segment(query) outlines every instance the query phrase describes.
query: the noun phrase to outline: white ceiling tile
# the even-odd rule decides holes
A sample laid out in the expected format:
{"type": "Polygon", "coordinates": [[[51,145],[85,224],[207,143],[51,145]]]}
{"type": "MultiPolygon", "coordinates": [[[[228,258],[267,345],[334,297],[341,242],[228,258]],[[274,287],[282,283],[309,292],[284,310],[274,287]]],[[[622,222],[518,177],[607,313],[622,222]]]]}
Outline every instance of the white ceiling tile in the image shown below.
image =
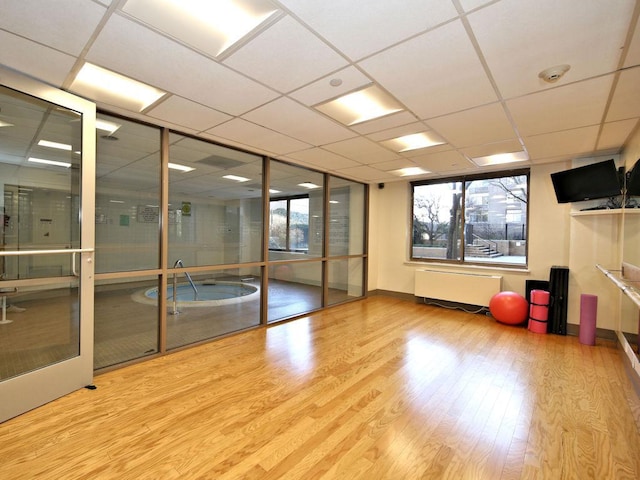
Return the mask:
{"type": "Polygon", "coordinates": [[[502,96],[508,98],[544,89],[554,85],[543,82],[538,76],[539,72],[556,65],[569,64],[571,69],[559,82],[571,82],[613,71],[617,68],[635,1],[631,0],[577,2],[550,0],[503,0],[469,15],[469,21],[502,96]]]}
{"type": "MultiPolygon", "coordinates": [[[[0,29],[15,33],[66,53],[77,55],[83,50],[107,10],[104,7],[96,3],[83,0],[59,0],[52,2],[37,0],[21,0],[9,2],[3,2],[2,11],[0,15],[0,29]],[[11,8],[6,7],[5,3],[11,3],[11,8]]],[[[6,51],[4,44],[1,50],[6,51]]]]}
{"type": "Polygon", "coordinates": [[[621,72],[607,116],[607,122],[637,117],[640,115],[640,67],[636,67],[621,72]]]}
{"type": "Polygon", "coordinates": [[[289,92],[345,66],[347,61],[314,35],[290,17],[287,16],[240,48],[222,62],[227,65],[260,82],[267,84],[281,92],[289,92]]]}
{"type": "Polygon", "coordinates": [[[438,173],[443,173],[447,172],[473,170],[479,168],[457,151],[451,150],[449,151],[426,155],[422,155],[411,158],[417,165],[431,172],[438,173]]]}
{"type": "Polygon", "coordinates": [[[629,136],[638,125],[640,121],[640,118],[631,119],[614,122],[604,124],[598,140],[597,150],[618,149],[623,145],[629,136]]]}
{"type": "Polygon", "coordinates": [[[350,66],[341,70],[331,74],[316,81],[289,94],[290,97],[295,99],[306,105],[314,105],[322,103],[358,89],[372,83],[372,80],[353,66],[350,66]],[[333,79],[339,79],[342,83],[338,86],[333,86],[329,83],[333,79]]]}
{"type": "Polygon", "coordinates": [[[309,145],[272,130],[263,127],[241,119],[235,119],[228,122],[208,130],[207,133],[226,139],[239,142],[250,146],[259,148],[279,154],[285,154],[290,152],[302,150],[311,146],[309,145]]]}
{"type": "Polygon", "coordinates": [[[387,172],[391,172],[397,170],[405,168],[417,167],[416,163],[411,160],[407,158],[402,159],[394,160],[386,162],[377,163],[373,165],[376,169],[387,172]]]}
{"type": "Polygon", "coordinates": [[[369,164],[392,160],[400,157],[396,154],[381,147],[376,143],[362,137],[355,138],[327,145],[324,148],[335,153],[364,164],[369,164]]]}
{"type": "Polygon", "coordinates": [[[350,178],[357,178],[361,181],[369,182],[390,181],[390,179],[398,180],[398,177],[369,166],[360,166],[356,167],[351,167],[337,170],[336,172],[340,175],[350,178]]]}
{"type": "Polygon", "coordinates": [[[311,144],[317,146],[342,140],[352,137],[356,135],[347,128],[342,126],[318,113],[305,107],[290,99],[283,97],[242,116],[252,122],[277,131],[311,144]]]}
{"type": "Polygon", "coordinates": [[[492,2],[494,0],[459,0],[461,6],[465,12],[469,12],[475,9],[492,2]]]}
{"type": "Polygon", "coordinates": [[[87,55],[87,60],[120,73],[228,114],[237,115],[244,113],[277,97],[277,93],[173,41],[121,16],[114,15],[107,24],[98,37],[87,55]]]}
{"type": "Polygon", "coordinates": [[[319,148],[314,148],[288,154],[287,158],[303,162],[314,166],[317,168],[321,168],[329,170],[333,170],[343,168],[359,166],[359,163],[345,158],[332,152],[319,148]]]}
{"type": "Polygon", "coordinates": [[[75,62],[75,58],[37,43],[32,42],[23,38],[0,30],[0,45],[2,45],[0,63],[10,65],[15,69],[56,86],[62,85],[75,62]]]}
{"type": "Polygon", "coordinates": [[[640,16],[636,22],[634,34],[631,40],[628,52],[624,62],[624,67],[630,67],[640,65],[640,16]]]}
{"type": "Polygon", "coordinates": [[[233,117],[183,98],[173,95],[158,105],[147,112],[149,116],[197,131],[206,130],[229,120],[233,117]]]}
{"type": "Polygon", "coordinates": [[[412,39],[361,62],[362,68],[372,76],[393,95],[422,119],[431,118],[495,101],[497,97],[470,40],[467,35],[460,21],[455,21],[412,39]]]}
{"type": "Polygon", "coordinates": [[[559,130],[565,130],[578,127],[597,124],[601,121],[613,79],[613,74],[557,88],[536,93],[507,101],[507,106],[521,135],[528,136],[559,130]]]}
{"type": "Polygon", "coordinates": [[[425,122],[452,145],[457,148],[494,142],[516,138],[516,134],[502,106],[499,102],[432,119],[425,122]]]}
{"type": "Polygon", "coordinates": [[[249,145],[249,144],[205,132],[199,132],[197,137],[227,146],[240,149],[258,155],[272,156],[273,157],[278,155],[278,153],[265,148],[254,145],[249,145]]]}
{"type": "Polygon", "coordinates": [[[422,0],[403,0],[400,9],[398,3],[387,0],[369,0],[365,3],[339,0],[280,0],[279,2],[294,13],[298,17],[352,59],[357,60],[451,19],[457,16],[457,11],[450,0],[426,2],[422,0]]]}
{"type": "Polygon", "coordinates": [[[599,126],[590,126],[566,131],[556,132],[528,137],[524,138],[525,145],[532,161],[537,161],[567,155],[571,155],[574,157],[594,151],[599,126]]]}

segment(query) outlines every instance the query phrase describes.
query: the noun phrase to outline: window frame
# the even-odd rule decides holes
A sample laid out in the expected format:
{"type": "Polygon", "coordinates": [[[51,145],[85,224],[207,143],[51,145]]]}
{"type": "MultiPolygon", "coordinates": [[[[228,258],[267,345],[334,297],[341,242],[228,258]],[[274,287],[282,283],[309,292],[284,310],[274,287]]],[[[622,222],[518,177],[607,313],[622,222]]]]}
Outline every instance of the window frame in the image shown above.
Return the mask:
{"type": "Polygon", "coordinates": [[[477,174],[435,178],[410,182],[411,187],[410,212],[409,258],[412,262],[449,264],[456,265],[473,265],[511,269],[528,269],[529,236],[530,186],[531,179],[530,168],[517,169],[488,172],[477,174]],[[525,246],[524,263],[490,262],[492,261],[465,260],[466,207],[467,191],[466,184],[473,181],[495,179],[518,176],[526,175],[527,196],[525,222],[525,246]],[[415,217],[414,213],[415,203],[415,188],[420,186],[444,184],[458,182],[462,183],[461,210],[460,215],[461,219],[460,230],[461,249],[459,259],[414,257],[414,223],[415,217]]]}
{"type": "MultiPolygon", "coordinates": [[[[303,253],[307,254],[309,252],[309,248],[307,245],[307,249],[291,249],[290,241],[291,225],[291,200],[305,199],[310,200],[310,194],[299,194],[297,195],[292,195],[277,197],[269,197],[269,207],[273,201],[274,202],[286,201],[286,230],[285,235],[286,243],[285,248],[273,248],[270,246],[271,232],[271,214],[269,216],[269,222],[268,227],[269,231],[268,248],[269,251],[295,253],[303,253]]],[[[271,213],[271,207],[269,208],[269,213],[271,213]]],[[[306,226],[309,227],[309,222],[306,226]]]]}

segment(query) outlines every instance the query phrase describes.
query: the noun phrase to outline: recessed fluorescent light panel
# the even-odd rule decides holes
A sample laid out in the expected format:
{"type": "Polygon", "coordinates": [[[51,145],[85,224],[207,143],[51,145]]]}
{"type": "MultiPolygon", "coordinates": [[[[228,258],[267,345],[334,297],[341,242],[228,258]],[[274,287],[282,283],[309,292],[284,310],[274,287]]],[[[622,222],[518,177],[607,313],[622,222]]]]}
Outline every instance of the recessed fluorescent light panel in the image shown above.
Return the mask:
{"type": "Polygon", "coordinates": [[[3,127],[7,127],[14,126],[13,124],[1,121],[0,122],[0,128],[3,127]]]}
{"type": "Polygon", "coordinates": [[[432,132],[422,132],[424,133],[419,133],[407,135],[389,140],[381,142],[382,144],[387,146],[395,151],[400,153],[440,145],[446,143],[441,137],[432,132]]]}
{"type": "Polygon", "coordinates": [[[425,174],[432,173],[419,167],[408,167],[391,172],[399,176],[409,176],[425,174]]]}
{"type": "Polygon", "coordinates": [[[269,193],[274,194],[281,193],[281,191],[279,190],[273,189],[269,189],[269,193]]]}
{"type": "Polygon", "coordinates": [[[195,170],[195,168],[173,163],[168,163],[168,168],[170,169],[177,170],[183,172],[189,172],[195,170]]]}
{"type": "Polygon", "coordinates": [[[249,178],[233,175],[226,175],[221,178],[223,178],[239,182],[245,182],[250,180],[249,178]]]}
{"type": "Polygon", "coordinates": [[[521,151],[519,152],[496,154],[487,156],[479,157],[475,157],[471,159],[477,166],[485,166],[496,165],[526,161],[530,159],[525,151],[521,151]]]}
{"type": "Polygon", "coordinates": [[[122,125],[108,121],[100,119],[96,119],[95,126],[97,130],[105,131],[109,135],[113,135],[122,125]]]}
{"type": "Polygon", "coordinates": [[[318,105],[315,108],[338,121],[346,125],[350,126],[385,116],[397,112],[402,111],[403,107],[393,98],[381,89],[374,85],[364,89],[348,94],[326,103],[318,105]]]}
{"type": "Polygon", "coordinates": [[[309,189],[320,188],[320,186],[310,182],[304,182],[297,185],[309,189]]]}
{"type": "Polygon", "coordinates": [[[72,150],[72,146],[67,144],[60,143],[46,140],[40,140],[38,143],[39,147],[40,146],[57,149],[61,150],[70,151],[72,150]]]}
{"type": "Polygon", "coordinates": [[[27,159],[29,162],[48,165],[55,166],[63,167],[67,168],[71,167],[71,163],[58,161],[48,160],[31,157],[27,159]]]}
{"type": "Polygon", "coordinates": [[[217,57],[255,30],[268,20],[275,18],[279,11],[269,0],[128,0],[122,10],[133,17],[213,57],[217,57]]]}
{"type": "Polygon", "coordinates": [[[166,92],[108,70],[86,62],[75,77],[70,89],[97,102],[101,102],[138,112],[143,110],[166,94],[166,92]]]}

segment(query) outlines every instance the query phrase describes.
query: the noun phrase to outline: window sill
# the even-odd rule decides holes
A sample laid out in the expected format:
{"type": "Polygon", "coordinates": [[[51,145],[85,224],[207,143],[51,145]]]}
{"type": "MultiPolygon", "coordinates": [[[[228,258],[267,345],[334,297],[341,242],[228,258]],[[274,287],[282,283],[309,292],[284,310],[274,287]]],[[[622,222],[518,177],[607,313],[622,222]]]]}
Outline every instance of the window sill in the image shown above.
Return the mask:
{"type": "Polygon", "coordinates": [[[417,266],[425,268],[433,267],[442,268],[449,268],[453,270],[477,270],[496,271],[523,274],[531,273],[527,266],[523,266],[487,265],[463,264],[454,263],[434,262],[424,262],[412,260],[403,262],[405,266],[417,266]]]}

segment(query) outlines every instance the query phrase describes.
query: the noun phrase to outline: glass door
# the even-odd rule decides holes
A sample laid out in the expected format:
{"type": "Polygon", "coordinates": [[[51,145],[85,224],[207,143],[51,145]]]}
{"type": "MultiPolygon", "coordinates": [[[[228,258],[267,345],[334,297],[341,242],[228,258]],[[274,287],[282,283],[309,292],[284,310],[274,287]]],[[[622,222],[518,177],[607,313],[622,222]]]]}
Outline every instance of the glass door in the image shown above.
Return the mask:
{"type": "Polygon", "coordinates": [[[95,104],[0,68],[0,234],[0,400],[0,422],[92,383],[93,373],[93,276],[95,152],[95,104]]]}

